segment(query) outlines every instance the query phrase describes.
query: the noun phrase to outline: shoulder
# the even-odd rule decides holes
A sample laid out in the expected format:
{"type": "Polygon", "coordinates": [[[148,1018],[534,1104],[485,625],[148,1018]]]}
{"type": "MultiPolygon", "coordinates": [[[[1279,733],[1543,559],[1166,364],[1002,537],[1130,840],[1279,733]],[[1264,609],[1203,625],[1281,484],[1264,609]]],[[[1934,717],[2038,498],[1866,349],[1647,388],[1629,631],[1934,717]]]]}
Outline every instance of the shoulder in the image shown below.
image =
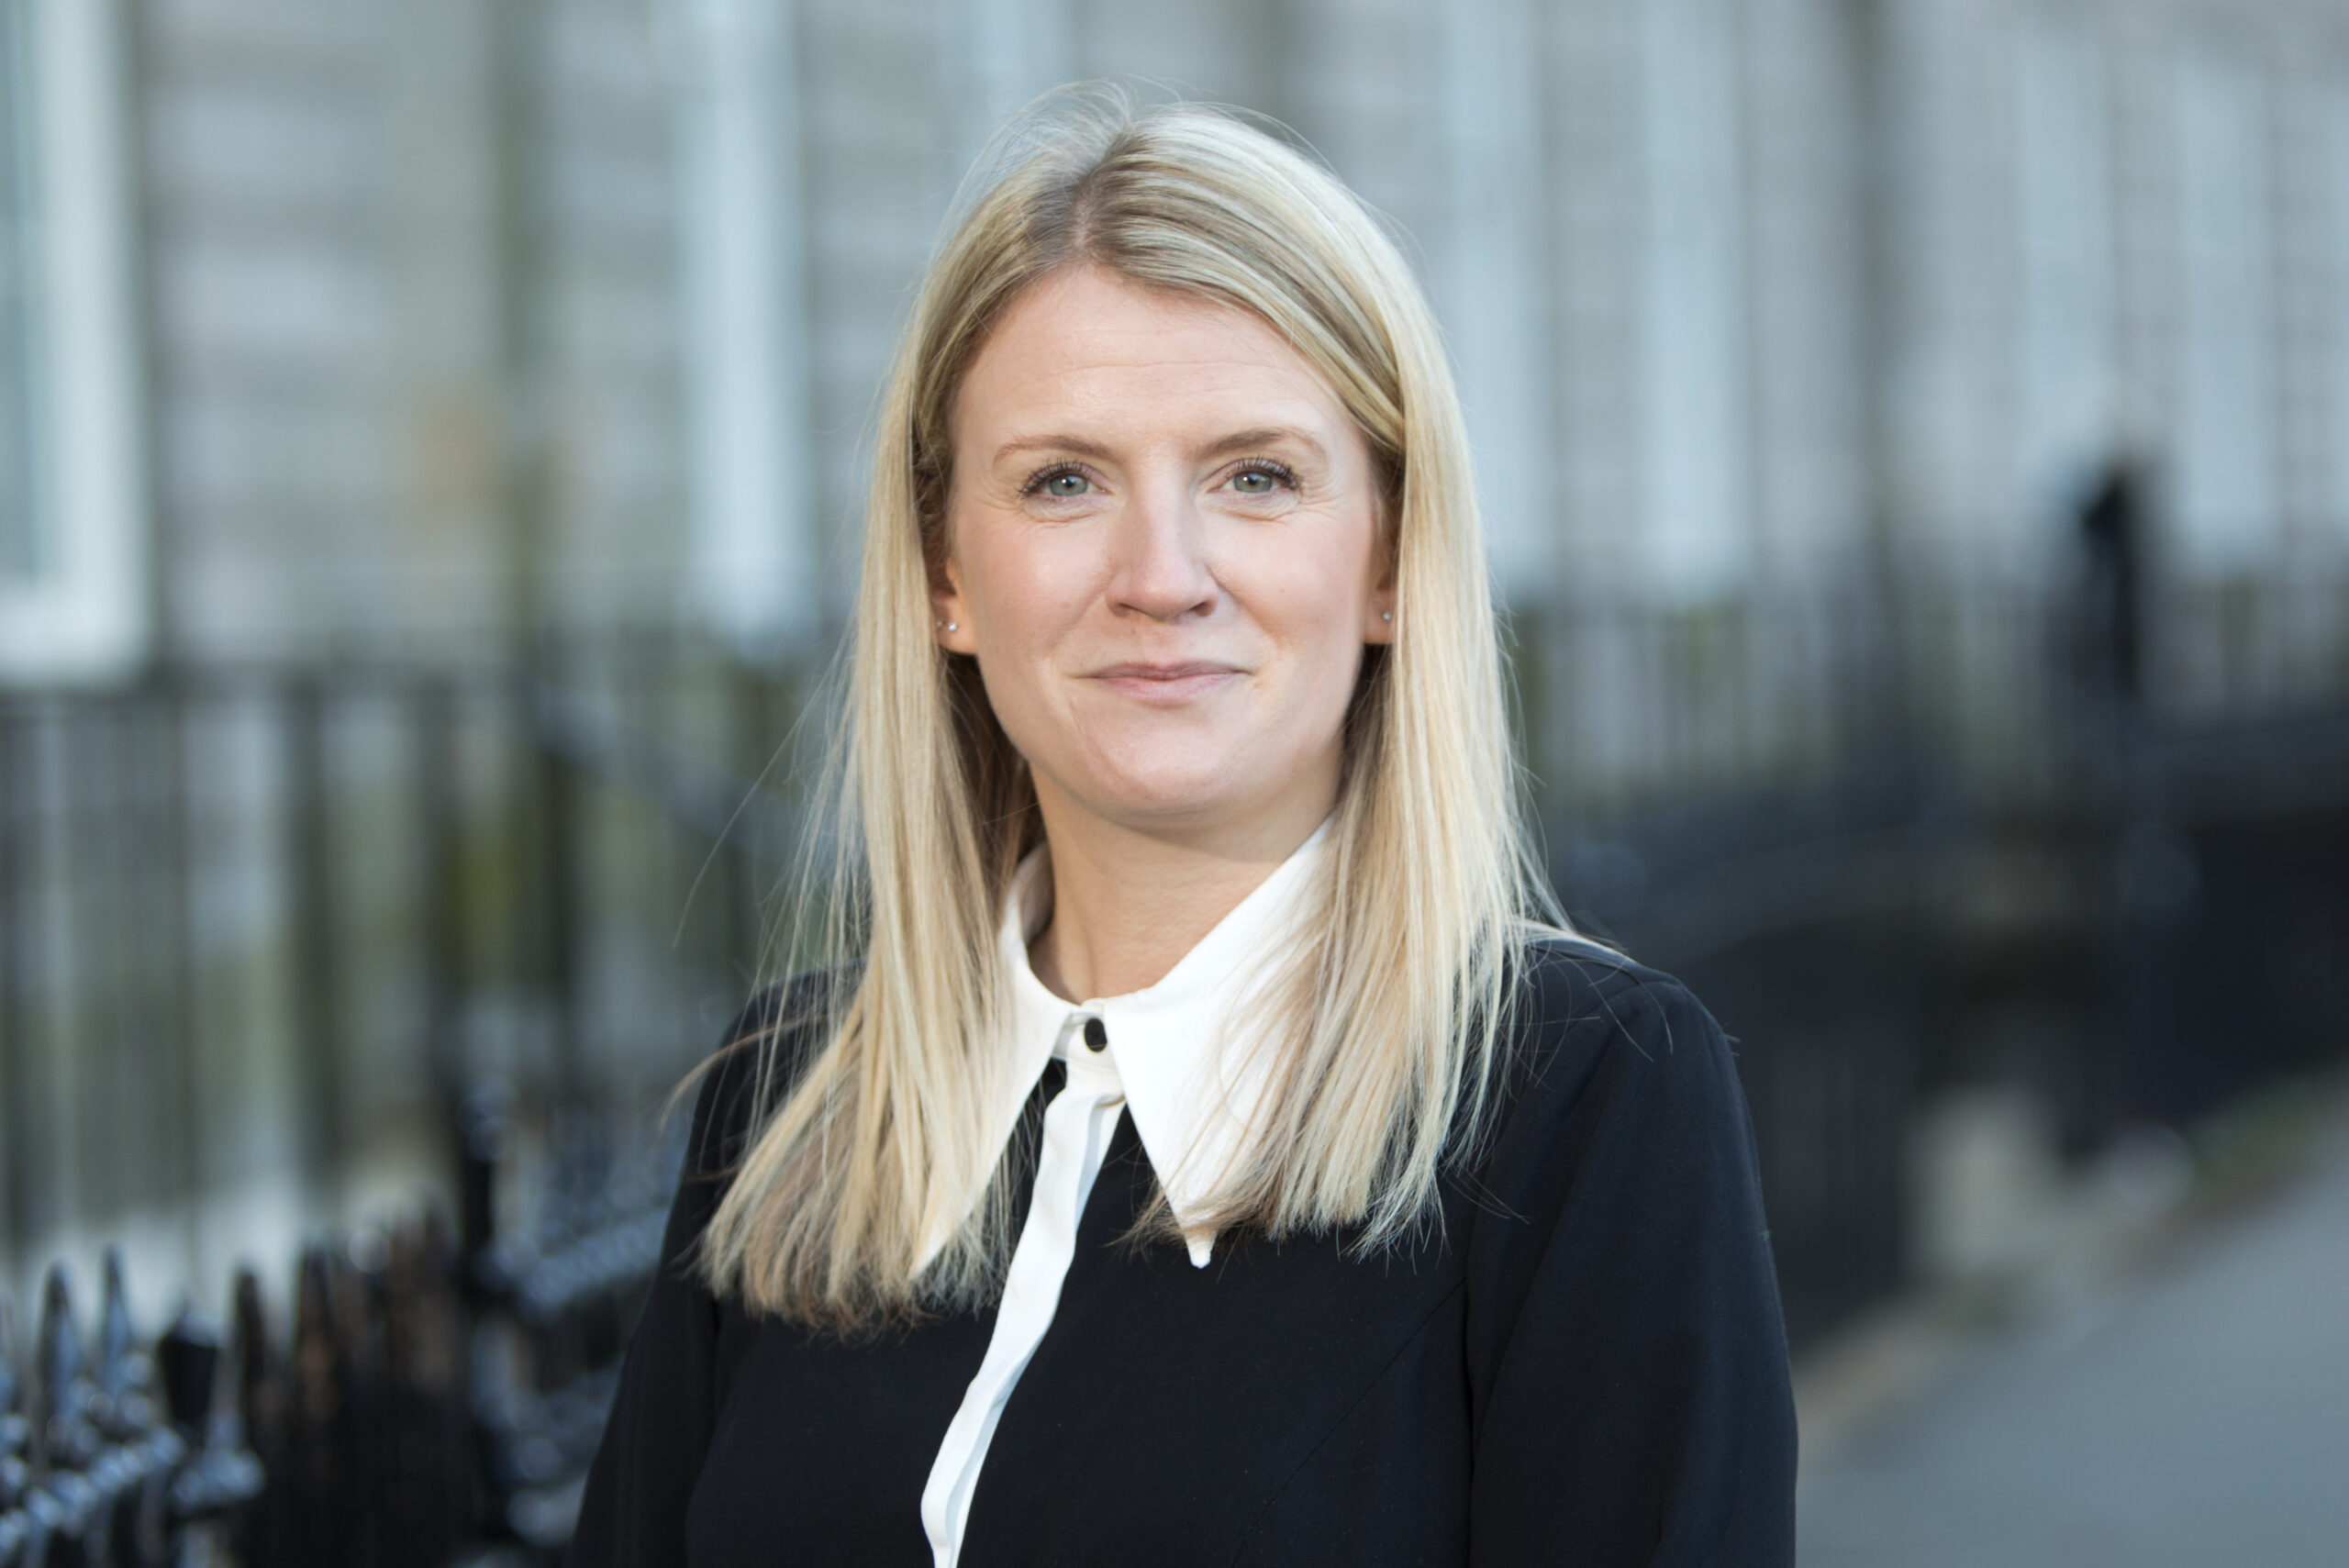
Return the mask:
{"type": "Polygon", "coordinates": [[[1584,1540],[1605,1561],[1790,1562],[1795,1436],[1784,1333],[1751,1134],[1729,1041],[1687,988],[1672,976],[1588,943],[1543,939],[1524,948],[1508,1030],[1509,1090],[1481,1162],[1466,1183],[1467,1354],[1479,1409],[1476,1462],[1485,1530],[1498,1553],[1526,1560],[1559,1538],[1584,1540]]]}
{"type": "Polygon", "coordinates": [[[1568,1121],[1628,1120],[1646,1125],[1648,1140],[1669,1141],[1682,1133],[1707,1136],[1731,1122],[1742,1129],[1747,1118],[1731,1044],[1709,1012],[1679,979],[1593,942],[1560,933],[1539,936],[1520,951],[1495,1070],[1502,1135],[1543,1137],[1568,1121]]]}
{"type": "Polygon", "coordinates": [[[1590,940],[1562,933],[1545,933],[1529,940],[1520,951],[1510,990],[1506,1033],[1514,1060],[1564,1049],[1571,1040],[1586,1049],[1629,1048],[1638,1057],[1676,1056],[1685,1044],[1703,1053],[1724,1040],[1711,1016],[1679,979],[1590,940]]]}
{"type": "Polygon", "coordinates": [[[1571,1278],[1688,1280],[1719,1264],[1767,1276],[1766,1238],[1752,1127],[1730,1040],[1686,985],[1671,975],[1592,944],[1555,939],[1531,942],[1522,952],[1484,1136],[1463,1175],[1475,1209],[1471,1245],[1486,1259],[1489,1296],[1506,1318],[1532,1287],[1553,1247],[1571,1278]],[[1495,1296],[1491,1281],[1505,1276],[1515,1284],[1495,1296]]]}

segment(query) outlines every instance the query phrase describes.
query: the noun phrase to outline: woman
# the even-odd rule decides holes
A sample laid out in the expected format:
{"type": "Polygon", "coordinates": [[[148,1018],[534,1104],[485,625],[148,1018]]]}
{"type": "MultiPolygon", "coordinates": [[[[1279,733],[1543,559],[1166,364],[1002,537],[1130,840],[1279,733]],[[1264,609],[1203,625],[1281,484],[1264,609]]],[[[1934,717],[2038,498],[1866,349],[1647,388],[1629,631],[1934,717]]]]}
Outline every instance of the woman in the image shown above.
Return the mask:
{"type": "Polygon", "coordinates": [[[883,406],[853,651],[841,962],[756,1006],[701,1085],[687,1173],[584,1504],[573,1563],[1785,1563],[1791,1561],[1792,1426],[1781,1325],[1742,1101],[1720,1031],[1676,984],[1564,933],[1524,855],[1466,442],[1435,326],[1397,250],[1330,175],[1267,136],[1213,111],[1091,106],[1037,118],[932,263],[883,406]]]}

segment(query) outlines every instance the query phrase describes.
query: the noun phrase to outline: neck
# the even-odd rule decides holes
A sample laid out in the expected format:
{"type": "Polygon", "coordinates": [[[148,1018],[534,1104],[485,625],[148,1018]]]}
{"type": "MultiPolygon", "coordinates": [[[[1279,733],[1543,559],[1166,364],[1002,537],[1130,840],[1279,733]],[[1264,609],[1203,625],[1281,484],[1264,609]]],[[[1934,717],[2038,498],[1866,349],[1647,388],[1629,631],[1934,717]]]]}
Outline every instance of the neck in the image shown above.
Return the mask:
{"type": "Polygon", "coordinates": [[[1030,946],[1030,962],[1039,981],[1065,1001],[1120,995],[1154,985],[1308,838],[1330,811],[1333,800],[1318,796],[1286,805],[1244,826],[1194,835],[1164,835],[1101,818],[1044,787],[1038,789],[1051,859],[1053,903],[1051,922],[1030,946]]]}

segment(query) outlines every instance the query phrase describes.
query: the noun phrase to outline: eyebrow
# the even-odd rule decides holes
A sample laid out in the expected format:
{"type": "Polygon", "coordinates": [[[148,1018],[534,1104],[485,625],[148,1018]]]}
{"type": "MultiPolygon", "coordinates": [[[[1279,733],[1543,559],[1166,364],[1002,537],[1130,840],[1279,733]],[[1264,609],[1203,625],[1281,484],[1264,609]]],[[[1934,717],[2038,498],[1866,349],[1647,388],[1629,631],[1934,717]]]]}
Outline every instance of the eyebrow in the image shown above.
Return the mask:
{"type": "Polygon", "coordinates": [[[1326,461],[1327,453],[1321,442],[1305,430],[1291,427],[1267,427],[1233,433],[1212,443],[1197,455],[1209,460],[1244,450],[1288,443],[1303,447],[1315,457],[1326,461]]]}
{"type": "MultiPolygon", "coordinates": [[[[1327,462],[1327,451],[1321,441],[1303,429],[1292,427],[1264,427],[1234,432],[1213,440],[1194,455],[1200,460],[1211,460],[1242,450],[1286,443],[1301,446],[1318,459],[1327,462]]],[[[1052,434],[1015,439],[1001,445],[995,453],[997,461],[1019,452],[1044,450],[1063,451],[1096,461],[1108,461],[1114,454],[1101,443],[1073,435],[1052,434]]]]}

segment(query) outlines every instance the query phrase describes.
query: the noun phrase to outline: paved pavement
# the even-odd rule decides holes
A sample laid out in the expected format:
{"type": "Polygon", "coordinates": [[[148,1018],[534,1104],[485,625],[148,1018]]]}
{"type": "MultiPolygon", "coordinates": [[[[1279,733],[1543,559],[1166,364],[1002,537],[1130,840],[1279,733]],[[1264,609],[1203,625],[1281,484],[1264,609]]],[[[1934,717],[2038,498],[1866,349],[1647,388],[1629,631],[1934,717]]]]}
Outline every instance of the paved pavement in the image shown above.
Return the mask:
{"type": "Polygon", "coordinates": [[[2349,1128],[2337,1129],[2294,1185],[2177,1240],[2157,1266],[2048,1325],[1968,1349],[1928,1393],[1870,1423],[1805,1479],[1799,1502],[1803,1568],[2349,1568],[2349,1128]]]}

